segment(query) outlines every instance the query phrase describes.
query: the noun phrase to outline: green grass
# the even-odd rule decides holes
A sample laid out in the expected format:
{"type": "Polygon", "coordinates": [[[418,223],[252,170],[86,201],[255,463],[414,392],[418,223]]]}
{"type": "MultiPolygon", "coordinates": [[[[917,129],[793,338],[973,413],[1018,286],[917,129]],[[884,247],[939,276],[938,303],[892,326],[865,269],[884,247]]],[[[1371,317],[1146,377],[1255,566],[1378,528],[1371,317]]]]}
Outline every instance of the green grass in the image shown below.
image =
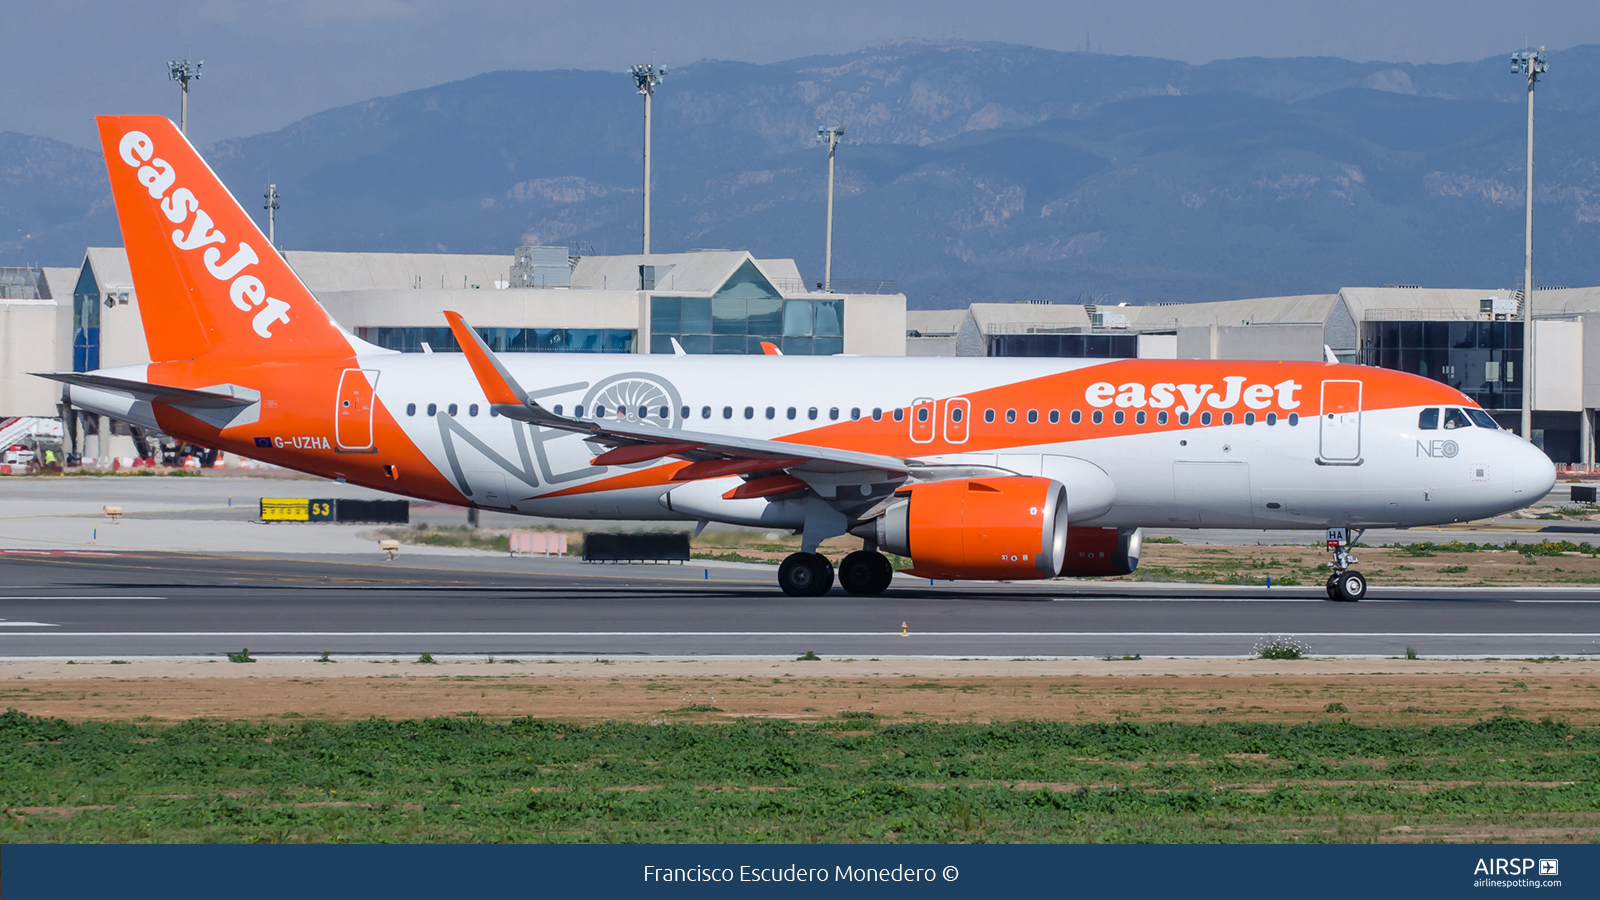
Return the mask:
{"type": "Polygon", "coordinates": [[[177,724],[65,722],[10,712],[0,716],[0,842],[69,841],[637,842],[1118,841],[1209,842],[1353,841],[1375,839],[1395,824],[1450,827],[1489,815],[1506,828],[1594,827],[1584,816],[1600,805],[1600,730],[1502,717],[1468,726],[1375,727],[1328,721],[1291,726],[1258,724],[887,723],[864,712],[806,725],[784,721],[579,725],[527,718],[495,724],[474,716],[340,724],[300,719],[264,724],[196,720],[177,724]]]}

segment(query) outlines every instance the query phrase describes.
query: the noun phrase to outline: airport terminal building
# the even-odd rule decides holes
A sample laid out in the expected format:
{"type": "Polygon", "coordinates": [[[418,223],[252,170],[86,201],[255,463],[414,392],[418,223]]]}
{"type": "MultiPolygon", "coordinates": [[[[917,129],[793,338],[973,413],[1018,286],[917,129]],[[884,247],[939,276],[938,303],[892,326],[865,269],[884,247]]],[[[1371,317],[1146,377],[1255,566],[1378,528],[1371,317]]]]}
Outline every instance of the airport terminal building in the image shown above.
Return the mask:
{"type": "MultiPolygon", "coordinates": [[[[1521,303],[1514,290],[1435,289],[1406,286],[1342,289],[1336,293],[1181,304],[1094,306],[1033,301],[973,304],[966,309],[910,311],[895,282],[876,284],[859,293],[824,292],[803,280],[793,259],[758,259],[744,251],[713,250],[651,255],[575,256],[564,247],[523,247],[508,255],[286,252],[287,261],[338,322],[371,344],[408,353],[457,349],[441,313],[459,310],[499,352],[759,354],[768,343],[791,355],[1029,356],[1033,357],[1322,360],[1330,350],[1341,360],[1422,374],[1461,389],[1508,427],[1517,427],[1523,390],[1533,390],[1534,438],[1557,463],[1595,463],[1594,415],[1600,407],[1600,287],[1537,289],[1533,300],[1535,363],[1531,378],[1523,377],[1521,303]]],[[[120,422],[92,421],[60,407],[60,385],[26,374],[45,370],[84,370],[148,362],[137,297],[122,248],[89,248],[79,268],[0,268],[0,447],[26,432],[24,419],[65,419],[67,448],[95,458],[148,455],[150,438],[120,422]]]]}
{"type": "MultiPolygon", "coordinates": [[[[712,250],[643,255],[575,256],[565,247],[524,247],[509,255],[284,252],[289,264],[338,323],[372,344],[404,352],[457,350],[442,312],[460,311],[498,352],[649,353],[762,354],[767,343],[788,355],[904,355],[905,299],[894,282],[875,283],[858,293],[827,292],[805,283],[792,259],[758,259],[743,251],[712,250]]],[[[137,295],[123,248],[89,248],[79,269],[0,268],[0,346],[7,350],[0,371],[0,439],[24,426],[12,419],[62,417],[66,424],[66,450],[95,458],[148,456],[152,438],[123,423],[93,420],[60,407],[61,386],[26,374],[37,371],[83,371],[149,362],[137,295]]]]}

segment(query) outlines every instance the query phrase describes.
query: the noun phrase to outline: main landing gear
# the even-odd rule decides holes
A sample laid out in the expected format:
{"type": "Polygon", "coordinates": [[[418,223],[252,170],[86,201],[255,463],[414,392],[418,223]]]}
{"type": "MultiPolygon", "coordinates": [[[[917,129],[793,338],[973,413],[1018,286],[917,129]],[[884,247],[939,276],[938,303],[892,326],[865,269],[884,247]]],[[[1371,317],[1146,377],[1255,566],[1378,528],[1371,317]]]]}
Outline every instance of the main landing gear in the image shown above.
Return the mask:
{"type": "Polygon", "coordinates": [[[1348,602],[1356,602],[1363,599],[1367,592],[1367,582],[1362,574],[1349,568],[1358,562],[1349,549],[1361,534],[1359,529],[1351,539],[1349,528],[1328,528],[1326,534],[1326,547],[1335,554],[1330,566],[1334,571],[1327,581],[1326,589],[1330,600],[1348,602]]]}
{"type": "MultiPolygon", "coordinates": [[[[797,597],[812,597],[825,595],[835,582],[835,569],[827,559],[818,553],[793,553],[780,564],[778,576],[779,585],[787,595],[797,597]]],[[[861,550],[848,554],[837,568],[837,580],[847,592],[856,595],[879,595],[888,588],[893,578],[893,567],[884,555],[875,551],[861,550]]]]}
{"type": "Polygon", "coordinates": [[[875,595],[883,593],[889,586],[893,577],[893,568],[886,556],[874,550],[861,550],[850,553],[841,563],[838,570],[839,582],[848,593],[859,595],[875,595]]]}
{"type": "Polygon", "coordinates": [[[835,577],[834,569],[831,563],[821,554],[801,552],[792,554],[783,560],[779,568],[778,579],[780,587],[787,595],[795,597],[822,596],[832,587],[835,577]]]}

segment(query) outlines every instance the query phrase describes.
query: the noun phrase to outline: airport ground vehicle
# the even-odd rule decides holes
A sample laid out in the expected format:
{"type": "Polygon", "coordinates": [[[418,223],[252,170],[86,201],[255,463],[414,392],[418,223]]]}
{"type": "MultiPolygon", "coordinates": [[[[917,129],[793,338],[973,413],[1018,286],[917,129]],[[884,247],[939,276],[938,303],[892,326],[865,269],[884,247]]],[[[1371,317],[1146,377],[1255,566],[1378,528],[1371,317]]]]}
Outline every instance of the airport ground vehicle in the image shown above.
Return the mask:
{"type": "Polygon", "coordinates": [[[1444,523],[1488,516],[1534,503],[1554,484],[1554,467],[1539,449],[1500,429],[1459,391],[1426,378],[1352,365],[1263,361],[841,358],[495,354],[460,315],[446,314],[463,354],[400,354],[364,343],[333,323],[187,141],[164,117],[101,117],[99,125],[153,363],[143,366],[46,376],[68,383],[73,405],[281,465],[415,497],[533,515],[726,522],[800,531],[803,547],[779,568],[780,587],[797,597],[827,591],[836,569],[815,551],[820,541],[849,533],[865,542],[836,572],[851,593],[880,593],[893,575],[883,550],[912,558],[914,574],[932,578],[1000,580],[1125,573],[1137,566],[1143,525],[1327,529],[1333,560],[1329,596],[1354,601],[1367,591],[1349,553],[1349,529],[1444,523]]]}

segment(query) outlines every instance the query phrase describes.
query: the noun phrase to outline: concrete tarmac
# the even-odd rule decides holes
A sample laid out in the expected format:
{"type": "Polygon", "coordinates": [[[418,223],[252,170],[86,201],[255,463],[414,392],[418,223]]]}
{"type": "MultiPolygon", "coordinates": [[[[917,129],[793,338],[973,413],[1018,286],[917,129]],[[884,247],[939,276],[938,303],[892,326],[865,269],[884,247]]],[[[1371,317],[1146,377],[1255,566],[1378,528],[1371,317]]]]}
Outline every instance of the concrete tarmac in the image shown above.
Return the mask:
{"type": "Polygon", "coordinates": [[[0,658],[219,657],[247,646],[253,655],[360,655],[639,656],[796,656],[808,650],[832,656],[884,657],[1245,656],[1266,636],[1295,636],[1319,655],[1402,656],[1408,646],[1424,656],[1580,656],[1600,653],[1600,589],[1409,588],[1373,586],[1369,600],[1358,604],[1330,603],[1321,589],[1089,582],[931,584],[902,575],[883,596],[862,599],[836,589],[821,599],[790,599],[776,590],[774,567],[752,565],[590,566],[569,558],[509,558],[489,554],[420,555],[407,548],[395,563],[376,561],[373,554],[213,554],[92,550],[6,550],[0,556],[0,658]]]}

